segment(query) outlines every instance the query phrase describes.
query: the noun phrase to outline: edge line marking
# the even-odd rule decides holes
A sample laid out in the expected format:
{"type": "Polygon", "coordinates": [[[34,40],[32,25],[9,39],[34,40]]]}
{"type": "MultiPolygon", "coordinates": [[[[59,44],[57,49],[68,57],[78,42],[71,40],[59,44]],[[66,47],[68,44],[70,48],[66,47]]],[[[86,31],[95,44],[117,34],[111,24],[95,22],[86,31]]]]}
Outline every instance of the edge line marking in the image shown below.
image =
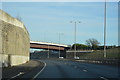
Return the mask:
{"type": "Polygon", "coordinates": [[[46,63],[42,61],[44,63],[44,67],[41,69],[42,70],[38,72],[33,78],[34,79],[45,69],[46,65],[46,63]]]}

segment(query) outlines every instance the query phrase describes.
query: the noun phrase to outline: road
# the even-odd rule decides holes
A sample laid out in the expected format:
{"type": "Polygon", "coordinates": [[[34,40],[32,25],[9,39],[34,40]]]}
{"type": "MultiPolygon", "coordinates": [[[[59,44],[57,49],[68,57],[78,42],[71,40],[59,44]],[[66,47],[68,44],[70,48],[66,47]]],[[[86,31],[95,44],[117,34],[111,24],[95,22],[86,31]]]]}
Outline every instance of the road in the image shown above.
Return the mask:
{"type": "Polygon", "coordinates": [[[39,73],[36,77],[37,78],[97,78],[105,80],[109,80],[109,78],[118,78],[119,74],[118,73],[118,68],[113,66],[101,65],[95,64],[85,63],[73,61],[63,60],[40,60],[46,63],[46,66],[43,71],[39,73]]]}

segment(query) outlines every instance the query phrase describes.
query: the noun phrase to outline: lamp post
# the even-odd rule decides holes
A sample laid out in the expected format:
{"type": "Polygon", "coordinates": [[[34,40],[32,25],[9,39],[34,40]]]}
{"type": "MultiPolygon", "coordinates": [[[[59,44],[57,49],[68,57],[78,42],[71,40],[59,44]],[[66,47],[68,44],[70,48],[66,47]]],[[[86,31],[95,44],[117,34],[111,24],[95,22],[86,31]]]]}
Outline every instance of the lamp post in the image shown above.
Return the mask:
{"type": "Polygon", "coordinates": [[[47,56],[49,59],[49,43],[48,46],[48,56],[47,56]]]}
{"type": "Polygon", "coordinates": [[[44,40],[46,43],[46,33],[44,31],[44,40]]]}
{"type": "MultiPolygon", "coordinates": [[[[74,22],[72,21],[69,23],[74,23],[75,24],[74,33],[74,58],[76,58],[76,24],[77,22],[75,20],[74,22]]],[[[78,21],[79,24],[81,22],[79,21],[78,21]]]]}
{"type": "Polygon", "coordinates": [[[61,37],[60,39],[61,35],[63,35],[63,33],[59,33],[59,59],[60,57],[60,43],[61,37]]]}
{"type": "MultiPolygon", "coordinates": [[[[48,48],[47,58],[49,58],[49,44],[48,45],[47,44],[48,48]]],[[[46,39],[46,33],[44,31],[44,42],[47,42],[45,41],[46,39]]]]}
{"type": "Polygon", "coordinates": [[[106,52],[106,0],[105,0],[105,4],[104,11],[104,58],[106,58],[107,57],[106,52]]]}

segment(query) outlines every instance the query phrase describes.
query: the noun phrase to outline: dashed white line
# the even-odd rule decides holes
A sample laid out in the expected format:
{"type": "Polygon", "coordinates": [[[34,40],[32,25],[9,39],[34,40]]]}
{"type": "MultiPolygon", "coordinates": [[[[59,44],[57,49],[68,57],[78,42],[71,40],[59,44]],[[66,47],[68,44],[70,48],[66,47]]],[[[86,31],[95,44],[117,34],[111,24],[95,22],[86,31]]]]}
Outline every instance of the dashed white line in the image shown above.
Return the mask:
{"type": "Polygon", "coordinates": [[[74,68],[77,68],[77,66],[74,66],[74,68]]]}
{"type": "Polygon", "coordinates": [[[23,74],[24,74],[24,72],[20,72],[20,73],[10,78],[12,79],[17,77],[23,74]]]}
{"type": "Polygon", "coordinates": [[[40,71],[32,78],[34,79],[45,69],[46,65],[45,61],[44,63],[43,61],[44,65],[44,66],[41,71],[40,71]]]}
{"type": "Polygon", "coordinates": [[[102,76],[100,78],[104,80],[108,80],[108,79],[102,76]]]}
{"type": "Polygon", "coordinates": [[[87,72],[87,70],[82,70],[85,72],[87,72]]]}

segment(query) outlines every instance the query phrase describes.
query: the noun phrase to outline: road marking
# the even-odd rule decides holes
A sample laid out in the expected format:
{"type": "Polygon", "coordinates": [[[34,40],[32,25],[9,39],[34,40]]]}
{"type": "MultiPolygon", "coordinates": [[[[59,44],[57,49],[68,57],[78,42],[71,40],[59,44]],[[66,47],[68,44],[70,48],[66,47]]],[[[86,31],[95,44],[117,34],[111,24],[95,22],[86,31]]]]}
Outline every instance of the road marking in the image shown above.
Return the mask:
{"type": "Polygon", "coordinates": [[[108,80],[108,79],[102,76],[100,78],[104,80],[108,80]]]}
{"type": "Polygon", "coordinates": [[[17,77],[23,74],[24,74],[24,72],[20,72],[20,73],[10,78],[12,79],[17,77]]]}
{"type": "Polygon", "coordinates": [[[82,70],[85,72],[87,72],[87,70],[82,70]]]}
{"type": "Polygon", "coordinates": [[[46,64],[47,63],[43,62],[45,64],[41,71],[40,71],[32,78],[34,79],[45,69],[46,65],[46,64]]]}
{"type": "Polygon", "coordinates": [[[74,66],[74,68],[77,68],[77,66],[74,66]]]}

